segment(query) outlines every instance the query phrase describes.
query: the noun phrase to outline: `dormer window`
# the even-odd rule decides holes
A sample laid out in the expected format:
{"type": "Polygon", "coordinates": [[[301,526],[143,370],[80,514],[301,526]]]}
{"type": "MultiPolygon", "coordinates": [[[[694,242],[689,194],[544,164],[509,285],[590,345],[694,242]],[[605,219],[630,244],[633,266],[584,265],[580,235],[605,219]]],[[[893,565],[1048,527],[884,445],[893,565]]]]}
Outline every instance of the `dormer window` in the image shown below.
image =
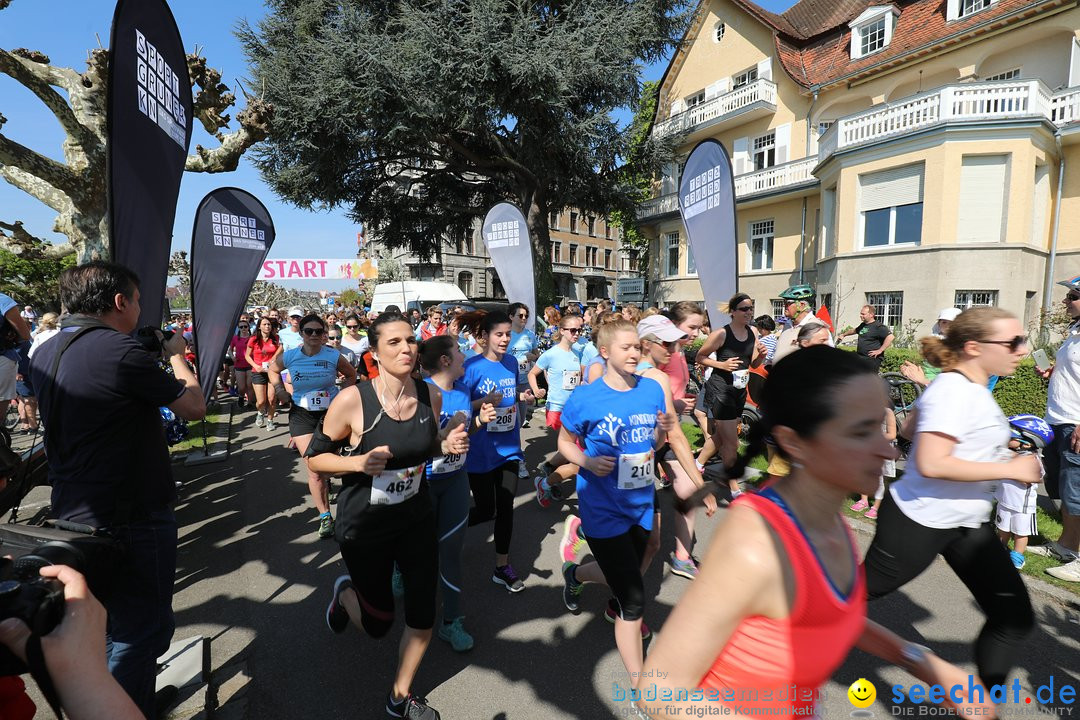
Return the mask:
{"type": "Polygon", "coordinates": [[[851,31],[851,59],[858,59],[882,50],[889,45],[899,12],[895,6],[888,5],[870,7],[849,24],[851,31]]]}
{"type": "Polygon", "coordinates": [[[977,13],[990,7],[999,0],[947,0],[947,20],[952,21],[966,18],[971,15],[977,13]]]}

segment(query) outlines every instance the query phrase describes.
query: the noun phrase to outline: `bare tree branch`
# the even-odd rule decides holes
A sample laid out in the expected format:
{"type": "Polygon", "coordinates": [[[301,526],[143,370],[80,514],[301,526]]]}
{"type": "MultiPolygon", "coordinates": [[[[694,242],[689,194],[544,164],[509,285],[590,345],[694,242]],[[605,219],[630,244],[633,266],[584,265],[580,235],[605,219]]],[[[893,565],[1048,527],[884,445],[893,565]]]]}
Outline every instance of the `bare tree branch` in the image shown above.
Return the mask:
{"type": "MultiPolygon", "coordinates": [[[[188,156],[185,166],[186,171],[214,173],[232,171],[237,168],[240,158],[248,148],[267,137],[273,115],[273,106],[259,98],[249,96],[247,107],[239,113],[237,118],[241,126],[239,130],[229,134],[215,133],[221,142],[220,147],[209,149],[197,144],[194,154],[188,156]]],[[[226,123],[229,117],[225,116],[226,123]]]]}
{"type": "Polygon", "coordinates": [[[79,180],[76,174],[70,171],[67,166],[44,156],[0,134],[0,164],[16,167],[39,178],[59,190],[66,193],[70,196],[77,193],[79,180]]]}
{"type": "Polygon", "coordinates": [[[62,192],[43,180],[16,167],[0,165],[0,176],[10,184],[27,193],[58,212],[63,212],[71,206],[71,200],[62,192]]]}
{"type": "Polygon", "coordinates": [[[0,249],[6,250],[16,255],[22,255],[26,253],[34,253],[49,258],[60,258],[76,253],[75,247],[69,243],[61,245],[54,245],[42,239],[32,235],[24,229],[22,220],[8,223],[0,221],[0,249]],[[5,234],[4,230],[11,232],[10,236],[5,234]]]}
{"type": "Polygon", "coordinates": [[[66,100],[51,87],[51,78],[49,58],[41,54],[33,55],[27,51],[9,52],[0,48],[0,71],[14,79],[35,94],[56,117],[67,134],[82,144],[96,143],[96,138],[81,125],[66,100]],[[35,60],[29,59],[24,55],[31,55],[35,60]],[[14,54],[21,52],[24,56],[14,54]]]}

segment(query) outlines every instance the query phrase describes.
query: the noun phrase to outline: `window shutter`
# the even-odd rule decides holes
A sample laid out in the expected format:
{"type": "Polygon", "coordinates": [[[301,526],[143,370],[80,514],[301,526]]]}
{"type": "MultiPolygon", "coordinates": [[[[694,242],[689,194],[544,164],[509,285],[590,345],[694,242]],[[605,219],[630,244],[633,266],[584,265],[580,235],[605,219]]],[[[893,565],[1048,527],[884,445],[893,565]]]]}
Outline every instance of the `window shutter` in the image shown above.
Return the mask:
{"type": "Polygon", "coordinates": [[[741,175],[747,172],[747,168],[749,160],[749,137],[742,137],[735,140],[733,146],[733,163],[735,175],[741,175]]]}
{"type": "Polygon", "coordinates": [[[1000,242],[1004,240],[1008,155],[964,156],[961,169],[957,234],[957,242],[1000,242]]]}
{"type": "Polygon", "coordinates": [[[1070,68],[1069,72],[1068,83],[1068,87],[1074,87],[1080,83],[1080,41],[1074,38],[1071,44],[1070,68]]]}
{"type": "Polygon", "coordinates": [[[788,162],[790,153],[791,133],[791,123],[786,123],[775,128],[775,149],[776,164],[782,164],[788,162]]]}
{"type": "Polygon", "coordinates": [[[724,94],[728,91],[729,78],[725,77],[706,87],[705,92],[705,96],[707,100],[717,97],[724,94]]]}
{"type": "Polygon", "coordinates": [[[860,190],[859,211],[865,211],[923,202],[923,164],[917,164],[877,172],[860,175],[860,190]]]}
{"type": "Polygon", "coordinates": [[[671,107],[670,115],[675,115],[682,112],[686,110],[685,102],[682,98],[678,98],[672,102],[671,107]]]}
{"type": "Polygon", "coordinates": [[[772,80],[772,60],[770,56],[757,63],[758,77],[760,79],[765,79],[772,80]]]}
{"type": "Polygon", "coordinates": [[[956,19],[959,17],[960,9],[960,0],[947,0],[947,21],[951,21],[956,19]]]}

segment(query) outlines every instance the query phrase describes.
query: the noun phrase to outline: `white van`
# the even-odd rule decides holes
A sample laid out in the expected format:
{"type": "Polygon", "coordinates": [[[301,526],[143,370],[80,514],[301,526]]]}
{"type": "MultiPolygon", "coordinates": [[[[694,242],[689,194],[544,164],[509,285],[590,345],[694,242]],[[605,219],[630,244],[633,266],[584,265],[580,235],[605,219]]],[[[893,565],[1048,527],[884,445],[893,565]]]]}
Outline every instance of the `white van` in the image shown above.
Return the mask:
{"type": "Polygon", "coordinates": [[[445,302],[462,303],[470,302],[465,294],[454,284],[436,281],[402,281],[382,283],[375,287],[370,306],[371,311],[382,312],[388,305],[395,305],[405,314],[416,308],[423,314],[427,307],[445,302]]]}

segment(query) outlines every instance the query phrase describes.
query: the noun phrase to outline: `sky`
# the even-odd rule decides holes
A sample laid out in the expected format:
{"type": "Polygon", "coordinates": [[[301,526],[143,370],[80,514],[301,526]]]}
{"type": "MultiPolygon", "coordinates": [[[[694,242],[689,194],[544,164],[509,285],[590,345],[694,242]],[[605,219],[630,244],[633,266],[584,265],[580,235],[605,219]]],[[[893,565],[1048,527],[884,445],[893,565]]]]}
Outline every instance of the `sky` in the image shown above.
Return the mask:
{"type": "MultiPolygon", "coordinates": [[[[295,207],[278,200],[245,156],[236,172],[223,174],[185,173],[181,185],[173,237],[173,249],[189,250],[194,213],[203,196],[221,186],[238,186],[256,195],[269,208],[277,234],[269,258],[345,258],[355,256],[358,227],[340,208],[315,213],[295,207]]],[[[87,49],[108,44],[114,4],[113,0],[14,0],[6,10],[0,11],[0,47],[9,50],[22,47],[46,53],[55,65],[84,71],[87,49]]],[[[223,80],[239,96],[238,86],[248,75],[246,61],[233,31],[242,18],[255,24],[267,11],[260,0],[172,0],[170,4],[187,51],[198,46],[210,65],[222,71],[223,80]]],[[[61,145],[65,136],[54,116],[27,89],[0,73],[0,114],[7,118],[2,130],[6,137],[62,162],[61,145]]],[[[51,230],[56,212],[0,179],[0,220],[10,223],[21,219],[30,233],[59,244],[67,239],[51,230]]],[[[191,146],[215,147],[218,143],[195,122],[191,146]]],[[[302,289],[340,290],[353,284],[349,281],[292,284],[302,289]]],[[[793,0],[757,0],[763,8],[779,13],[794,4],[793,0]]],[[[666,68],[666,60],[645,69],[643,80],[659,79],[666,68]]],[[[238,128],[235,120],[227,132],[238,128]]]]}

